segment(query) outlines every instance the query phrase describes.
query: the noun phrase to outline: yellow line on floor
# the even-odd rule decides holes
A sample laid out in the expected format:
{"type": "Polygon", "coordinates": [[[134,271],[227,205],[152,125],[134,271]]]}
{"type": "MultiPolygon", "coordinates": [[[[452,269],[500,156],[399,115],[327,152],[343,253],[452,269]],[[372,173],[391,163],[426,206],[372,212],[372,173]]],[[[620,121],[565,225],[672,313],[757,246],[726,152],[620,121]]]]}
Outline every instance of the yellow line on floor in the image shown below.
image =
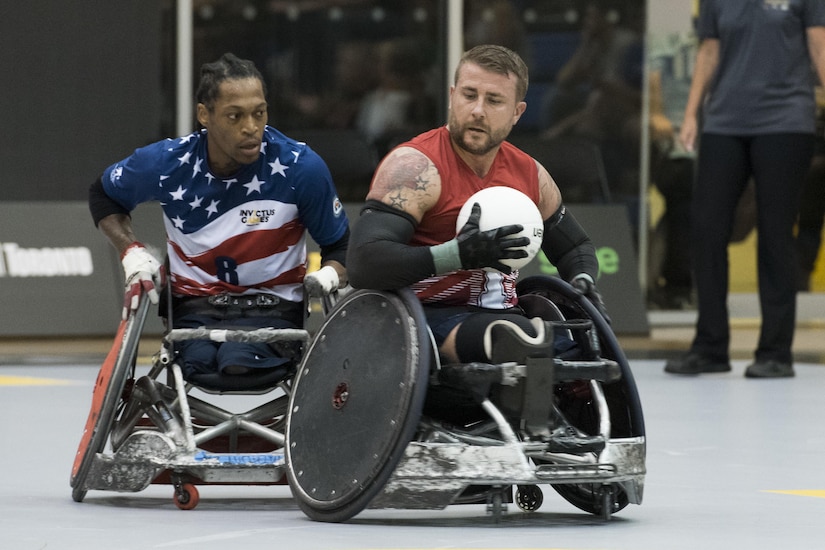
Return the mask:
{"type": "Polygon", "coordinates": [[[72,381],[55,379],[20,376],[0,375],[0,386],[42,386],[65,385],[70,385],[72,381]]]}
{"type": "Polygon", "coordinates": [[[825,490],[768,490],[763,492],[765,492],[781,494],[785,494],[797,496],[805,496],[819,498],[825,498],[825,490]]]}

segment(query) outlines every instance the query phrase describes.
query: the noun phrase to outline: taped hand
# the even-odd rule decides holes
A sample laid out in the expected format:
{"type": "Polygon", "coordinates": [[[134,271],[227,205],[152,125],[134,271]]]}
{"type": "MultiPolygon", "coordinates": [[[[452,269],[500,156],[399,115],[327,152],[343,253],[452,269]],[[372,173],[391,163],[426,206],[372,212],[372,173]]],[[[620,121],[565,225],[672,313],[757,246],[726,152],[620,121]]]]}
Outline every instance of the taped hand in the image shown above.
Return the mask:
{"type": "Polygon", "coordinates": [[[308,295],[311,297],[323,297],[338,289],[339,281],[339,277],[337,271],[331,266],[327,265],[318,270],[306,275],[304,279],[304,285],[308,295]]]}
{"type": "Polygon", "coordinates": [[[580,273],[571,279],[570,284],[585,296],[596,308],[608,324],[613,323],[607,312],[601,296],[591,276],[585,273],[580,273]]]}
{"type": "Polygon", "coordinates": [[[474,203],[469,218],[456,237],[461,265],[465,269],[473,269],[491,267],[508,274],[512,272],[512,268],[502,263],[501,259],[516,259],[528,257],[527,251],[523,249],[513,249],[517,247],[525,247],[531,243],[528,237],[507,238],[523,230],[523,226],[518,224],[508,225],[485,231],[479,231],[479,221],[481,214],[481,207],[479,203],[474,203]]]}
{"type": "Polygon", "coordinates": [[[151,302],[157,305],[159,298],[158,288],[164,284],[165,278],[165,270],[162,264],[150,254],[142,243],[136,242],[128,246],[121,255],[121,260],[125,275],[125,288],[124,305],[122,313],[123,319],[136,310],[142,293],[146,292],[151,302]]]}

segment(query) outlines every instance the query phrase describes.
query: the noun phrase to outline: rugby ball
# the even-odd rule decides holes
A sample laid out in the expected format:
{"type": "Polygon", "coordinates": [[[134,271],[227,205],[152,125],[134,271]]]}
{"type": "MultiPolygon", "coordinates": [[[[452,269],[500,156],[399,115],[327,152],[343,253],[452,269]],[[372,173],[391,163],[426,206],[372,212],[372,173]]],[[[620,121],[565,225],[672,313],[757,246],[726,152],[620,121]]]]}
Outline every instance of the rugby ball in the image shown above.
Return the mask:
{"type": "Polygon", "coordinates": [[[514,269],[520,269],[532,260],[540,249],[543,235],[543,219],[535,203],[525,194],[513,188],[500,186],[483,189],[474,194],[465,202],[460,211],[456,223],[456,234],[460,231],[469,218],[473,204],[479,203],[481,210],[479,229],[485,231],[508,225],[519,224],[523,226],[523,230],[511,237],[527,237],[530,241],[528,245],[522,248],[527,251],[527,257],[516,259],[503,259],[502,263],[514,269]]]}

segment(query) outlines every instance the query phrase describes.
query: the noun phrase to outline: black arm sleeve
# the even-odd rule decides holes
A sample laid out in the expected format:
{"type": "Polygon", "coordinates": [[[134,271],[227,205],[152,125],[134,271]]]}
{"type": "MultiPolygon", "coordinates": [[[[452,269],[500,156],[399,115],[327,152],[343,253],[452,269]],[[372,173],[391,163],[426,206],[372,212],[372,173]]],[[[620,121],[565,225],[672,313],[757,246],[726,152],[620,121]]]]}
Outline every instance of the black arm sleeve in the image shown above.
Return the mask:
{"type": "Polygon", "coordinates": [[[321,259],[321,263],[329,261],[337,261],[346,267],[346,258],[348,245],[350,237],[350,231],[348,227],[346,232],[340,239],[333,243],[320,247],[321,259]]]}
{"type": "Polygon", "coordinates": [[[347,272],[350,284],[356,288],[368,288],[382,290],[392,290],[406,287],[435,273],[434,262],[428,246],[412,246],[408,244],[414,233],[416,225],[415,220],[404,213],[377,201],[369,200],[365,205],[358,220],[354,225],[347,257],[347,272]]]}
{"type": "Polygon", "coordinates": [[[116,214],[122,214],[129,215],[129,211],[111,198],[106,194],[100,176],[89,188],[89,207],[96,228],[100,221],[109,215],[116,214]]]}
{"type": "Polygon", "coordinates": [[[589,237],[571,213],[561,204],[559,209],[549,218],[544,223],[544,236],[542,244],[542,249],[549,261],[555,265],[563,279],[568,281],[573,277],[581,273],[587,273],[595,282],[598,274],[598,261],[595,254],[595,247],[589,237]]]}

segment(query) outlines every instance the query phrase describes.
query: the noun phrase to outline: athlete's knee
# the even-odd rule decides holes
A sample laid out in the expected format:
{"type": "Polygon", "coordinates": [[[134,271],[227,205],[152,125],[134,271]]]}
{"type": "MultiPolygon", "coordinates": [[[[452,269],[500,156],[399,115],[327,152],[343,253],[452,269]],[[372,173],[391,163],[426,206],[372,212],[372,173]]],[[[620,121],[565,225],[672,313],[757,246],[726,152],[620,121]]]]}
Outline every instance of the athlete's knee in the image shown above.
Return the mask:
{"type": "Polygon", "coordinates": [[[455,351],[459,362],[505,362],[510,361],[523,362],[527,356],[552,356],[553,339],[552,332],[544,321],[538,318],[531,319],[518,315],[485,314],[472,315],[459,325],[455,332],[455,351]]]}

